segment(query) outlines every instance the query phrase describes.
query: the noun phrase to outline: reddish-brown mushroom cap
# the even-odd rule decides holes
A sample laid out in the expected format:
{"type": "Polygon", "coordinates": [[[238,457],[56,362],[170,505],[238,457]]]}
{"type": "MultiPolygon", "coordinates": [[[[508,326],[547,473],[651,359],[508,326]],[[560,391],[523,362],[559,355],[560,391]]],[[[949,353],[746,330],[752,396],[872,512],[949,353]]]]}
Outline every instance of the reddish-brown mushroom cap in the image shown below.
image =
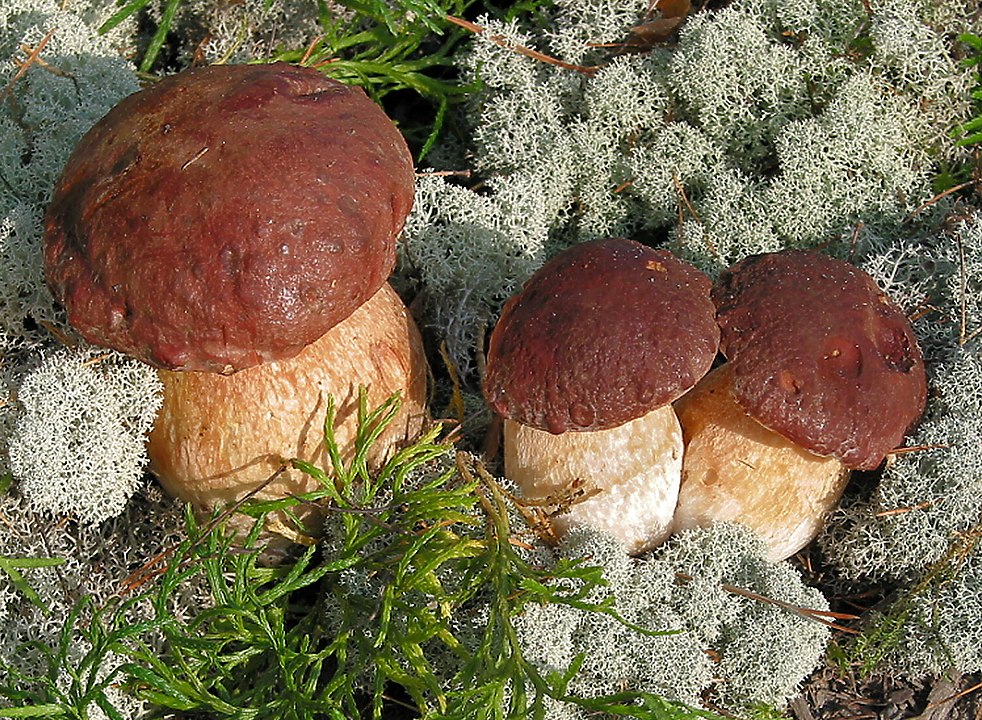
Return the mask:
{"type": "Polygon", "coordinates": [[[708,370],[717,351],[718,333],[710,295],[711,282],[701,272],[666,251],[652,249],[631,240],[616,238],[577,244],[546,263],[505,306],[490,340],[484,391],[491,406],[504,417],[552,433],[603,430],[619,426],[677,398],[696,383],[708,370]]]}
{"type": "Polygon", "coordinates": [[[399,131],[363,91],[340,84],[311,69],[275,64],[208,67],[181,72],[125,99],[85,135],[73,153],[58,184],[46,218],[44,252],[47,279],[55,298],[65,306],[70,323],[91,343],[112,347],[162,368],[229,372],[292,356],[349,315],[383,285],[395,262],[395,240],[413,203],[413,160],[399,131]]]}
{"type": "Polygon", "coordinates": [[[721,331],[721,348],[732,367],[734,397],[741,407],[759,422],[816,454],[836,456],[848,467],[867,469],[878,466],[888,452],[899,445],[923,411],[926,398],[926,378],[923,360],[914,333],[905,316],[865,272],[846,262],[812,251],[791,250],[748,257],[720,275],[712,292],[721,331]]]}

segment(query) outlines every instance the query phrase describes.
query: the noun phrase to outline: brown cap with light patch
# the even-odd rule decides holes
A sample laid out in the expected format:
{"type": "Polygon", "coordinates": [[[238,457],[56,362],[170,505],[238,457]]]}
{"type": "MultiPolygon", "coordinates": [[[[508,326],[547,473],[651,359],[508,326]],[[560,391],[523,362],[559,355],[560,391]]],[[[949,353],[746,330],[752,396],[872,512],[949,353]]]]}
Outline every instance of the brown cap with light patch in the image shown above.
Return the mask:
{"type": "Polygon", "coordinates": [[[889,451],[898,446],[923,412],[926,399],[926,373],[914,332],[904,315],[866,273],[852,265],[814,251],[791,250],[749,257],[728,269],[718,279],[712,293],[721,332],[721,348],[732,367],[735,399],[750,416],[815,454],[835,456],[850,468],[871,469],[879,465],[889,451]]]}
{"type": "Polygon", "coordinates": [[[710,297],[711,282],[704,274],[666,251],[652,249],[631,240],[616,238],[577,244],[552,259],[530,278],[521,292],[506,303],[490,341],[484,390],[489,403],[504,417],[552,433],[603,430],[624,424],[676,399],[706,374],[715,356],[719,334],[710,297]]]}
{"type": "Polygon", "coordinates": [[[346,86],[312,69],[277,64],[210,66],[178,73],[122,100],[80,140],[56,188],[45,221],[44,257],[47,281],[55,298],[64,305],[70,322],[89,342],[117,349],[162,368],[229,372],[292,356],[348,316],[382,286],[395,263],[395,242],[413,202],[413,159],[397,128],[361,89],[346,86]]]}

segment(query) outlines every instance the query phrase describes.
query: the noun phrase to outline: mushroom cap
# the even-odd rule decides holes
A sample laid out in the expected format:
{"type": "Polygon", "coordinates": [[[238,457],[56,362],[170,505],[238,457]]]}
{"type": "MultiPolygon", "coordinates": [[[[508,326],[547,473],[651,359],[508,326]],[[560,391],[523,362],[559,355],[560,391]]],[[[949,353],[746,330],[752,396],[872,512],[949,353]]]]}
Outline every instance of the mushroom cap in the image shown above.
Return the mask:
{"type": "Polygon", "coordinates": [[[656,250],[621,237],[576,244],[547,262],[527,282],[521,292],[506,303],[491,337],[484,388],[489,404],[504,417],[550,433],[605,430],[640,417],[682,395],[708,371],[717,351],[718,335],[710,294],[711,282],[700,271],[663,250],[656,250]]]}
{"type": "Polygon", "coordinates": [[[898,446],[923,412],[926,399],[926,374],[921,353],[908,319],[865,272],[850,264],[815,251],[790,250],[748,257],[721,274],[712,290],[721,332],[720,348],[732,366],[734,397],[741,407],[759,422],[818,455],[834,455],[848,467],[863,469],[877,468],[889,451],[898,446]]]}
{"type": "Polygon", "coordinates": [[[55,299],[65,307],[70,323],[90,342],[119,350],[161,368],[228,372],[292,356],[349,315],[383,285],[395,262],[395,242],[413,202],[413,161],[403,138],[384,112],[362,92],[327,78],[315,70],[280,64],[214,66],[180,72],[124,99],[84,136],[72,154],[57,185],[45,219],[44,255],[47,280],[55,299]]]}

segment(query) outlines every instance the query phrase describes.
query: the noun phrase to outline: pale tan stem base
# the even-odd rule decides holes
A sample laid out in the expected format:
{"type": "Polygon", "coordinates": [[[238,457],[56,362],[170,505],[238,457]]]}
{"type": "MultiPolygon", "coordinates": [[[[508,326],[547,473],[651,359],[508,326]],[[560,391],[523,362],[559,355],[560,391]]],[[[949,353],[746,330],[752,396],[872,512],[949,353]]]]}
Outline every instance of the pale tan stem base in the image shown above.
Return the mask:
{"type": "Polygon", "coordinates": [[[556,435],[506,420],[504,424],[504,449],[505,475],[519,485],[525,495],[533,499],[558,495],[575,481],[582,481],[586,488],[600,488],[600,494],[571,506],[569,512],[553,517],[554,528],[560,536],[575,527],[590,527],[606,531],[619,539],[631,553],[641,553],[666,539],[674,511],[679,487],[682,455],[682,440],[680,426],[671,406],[664,406],[642,417],[610,430],[590,432],[568,432],[556,435]]]}
{"type": "MultiPolygon", "coordinates": [[[[370,411],[398,391],[404,401],[398,415],[381,436],[369,459],[378,465],[398,447],[418,434],[427,416],[426,401],[427,367],[419,332],[401,300],[387,284],[361,308],[291,360],[268,363],[227,376],[211,373],[160,371],[164,387],[164,401],[148,443],[152,470],[169,493],[203,510],[235,501],[264,481],[286,461],[295,457],[327,467],[323,430],[328,396],[333,396],[337,410],[336,440],[346,461],[354,454],[359,388],[365,386],[370,411]]],[[[278,498],[315,489],[316,481],[291,467],[257,496],[261,498],[278,498]]]]}
{"type": "Polygon", "coordinates": [[[835,507],[850,476],[849,470],[835,457],[822,457],[807,451],[762,425],[744,412],[732,397],[730,369],[725,364],[712,372],[674,404],[682,425],[686,448],[683,466],[683,477],[673,531],[705,526],[721,521],[738,523],[752,528],[766,541],[772,561],[787,558],[802,548],[820,532],[830,511],[835,507]]]}

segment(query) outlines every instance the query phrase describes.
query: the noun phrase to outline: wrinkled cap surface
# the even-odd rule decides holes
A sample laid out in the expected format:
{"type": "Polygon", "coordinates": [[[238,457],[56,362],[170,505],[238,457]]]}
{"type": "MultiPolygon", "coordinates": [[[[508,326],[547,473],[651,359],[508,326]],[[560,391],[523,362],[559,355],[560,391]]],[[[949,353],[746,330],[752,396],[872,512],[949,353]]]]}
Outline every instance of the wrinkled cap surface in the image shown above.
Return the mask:
{"type": "Polygon", "coordinates": [[[317,71],[280,64],[216,66],[181,72],[123,100],[84,136],[70,158],[50,203],[45,223],[44,254],[47,281],[57,301],[65,307],[70,323],[90,342],[119,350],[162,368],[228,372],[293,355],[349,315],[384,284],[395,262],[395,240],[413,203],[413,160],[397,128],[362,91],[326,78],[317,71]]]}
{"type": "Polygon", "coordinates": [[[784,251],[750,257],[732,266],[719,277],[712,291],[721,332],[721,349],[733,367],[734,397],[746,412],[766,426],[816,454],[837,456],[848,467],[870,469],[879,465],[889,451],[898,446],[922,414],[926,399],[926,373],[914,332],[901,310],[879,289],[869,275],[849,263],[812,251],[784,251]]]}
{"type": "Polygon", "coordinates": [[[617,238],[577,244],[550,260],[529,279],[521,292],[507,302],[490,340],[484,391],[491,406],[504,417],[556,434],[570,430],[583,431],[611,429],[670,402],[694,385],[708,370],[717,351],[718,337],[708,277],[666,251],[652,249],[630,240],[617,238]]]}

